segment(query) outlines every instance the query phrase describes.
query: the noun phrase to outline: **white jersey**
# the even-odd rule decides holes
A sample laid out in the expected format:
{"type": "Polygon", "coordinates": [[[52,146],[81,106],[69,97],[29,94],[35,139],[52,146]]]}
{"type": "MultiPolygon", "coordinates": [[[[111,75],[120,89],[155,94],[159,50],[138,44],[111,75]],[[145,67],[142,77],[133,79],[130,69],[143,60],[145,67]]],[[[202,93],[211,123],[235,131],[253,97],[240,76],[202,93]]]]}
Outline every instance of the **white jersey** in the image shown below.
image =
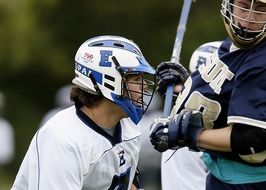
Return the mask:
{"type": "Polygon", "coordinates": [[[3,165],[7,164],[13,159],[15,151],[15,144],[14,133],[13,129],[11,125],[8,121],[3,118],[0,117],[0,166],[3,165]]]}
{"type": "Polygon", "coordinates": [[[189,151],[187,147],[178,149],[174,154],[174,150],[168,150],[162,154],[161,166],[162,188],[164,190],[196,190],[194,189],[201,190],[205,190],[205,184],[207,173],[206,167],[201,159],[202,152],[197,152],[189,151]]]}
{"type": "Polygon", "coordinates": [[[108,134],[85,115],[85,114],[73,106],[60,112],[53,117],[35,134],[17,175],[13,185],[12,190],[101,190],[109,190],[118,189],[125,190],[130,189],[136,170],[140,148],[140,129],[128,118],[121,120],[113,137],[108,134]]]}

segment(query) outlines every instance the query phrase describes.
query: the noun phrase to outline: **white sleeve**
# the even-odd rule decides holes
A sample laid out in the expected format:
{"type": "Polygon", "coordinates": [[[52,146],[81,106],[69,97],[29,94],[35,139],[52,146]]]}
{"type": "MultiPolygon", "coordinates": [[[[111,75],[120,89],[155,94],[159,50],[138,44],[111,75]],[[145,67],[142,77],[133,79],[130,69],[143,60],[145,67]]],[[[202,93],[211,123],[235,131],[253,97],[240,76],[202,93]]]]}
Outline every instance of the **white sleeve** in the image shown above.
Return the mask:
{"type": "Polygon", "coordinates": [[[54,135],[54,133],[47,132],[43,132],[35,135],[32,141],[26,156],[24,159],[19,171],[14,184],[12,190],[17,190],[24,186],[23,190],[60,190],[81,190],[83,185],[83,176],[88,170],[89,165],[88,160],[89,159],[85,160],[86,156],[88,158],[89,154],[84,150],[84,148],[77,143],[73,142],[65,137],[63,134],[54,135]]]}
{"type": "MultiPolygon", "coordinates": [[[[37,152],[39,157],[39,190],[55,190],[59,189],[70,190],[78,190],[82,189],[83,183],[83,176],[86,171],[88,171],[88,168],[85,168],[85,161],[84,152],[78,143],[73,142],[60,138],[60,135],[53,137],[51,135],[47,135],[42,138],[37,139],[39,152],[37,152]]],[[[90,164],[86,163],[87,167],[90,164]]]]}

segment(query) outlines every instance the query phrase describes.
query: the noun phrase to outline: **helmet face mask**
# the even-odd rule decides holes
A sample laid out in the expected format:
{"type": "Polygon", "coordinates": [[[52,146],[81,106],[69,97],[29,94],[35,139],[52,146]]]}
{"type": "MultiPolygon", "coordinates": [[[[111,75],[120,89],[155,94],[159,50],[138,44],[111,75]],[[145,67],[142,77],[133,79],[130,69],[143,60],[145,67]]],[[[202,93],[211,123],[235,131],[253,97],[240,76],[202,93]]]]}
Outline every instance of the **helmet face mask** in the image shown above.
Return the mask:
{"type": "Polygon", "coordinates": [[[266,25],[266,0],[223,0],[222,3],[221,13],[224,19],[225,27],[229,35],[236,46],[243,48],[249,47],[255,45],[261,41],[265,39],[266,33],[265,35],[266,25]]]}
{"type": "Polygon", "coordinates": [[[141,108],[142,108],[145,112],[148,107],[149,103],[150,105],[151,98],[146,98],[148,97],[152,97],[154,93],[154,89],[152,92],[148,92],[147,87],[155,85],[154,84],[154,82],[146,77],[144,73],[140,73],[142,74],[128,74],[123,77],[122,91],[121,94],[131,100],[134,105],[141,108]]]}
{"type": "MultiPolygon", "coordinates": [[[[143,74],[154,75],[155,71],[145,59],[137,45],[133,42],[125,38],[117,36],[100,36],[98,37],[92,38],[83,43],[78,50],[75,57],[75,77],[72,82],[80,88],[90,93],[103,96],[112,101],[121,107],[136,124],[139,121],[144,111],[144,102],[140,102],[140,104],[136,104],[131,97],[132,92],[128,91],[129,84],[127,84],[128,76],[135,75],[143,76],[143,74]]],[[[142,76],[142,83],[137,84],[143,89],[140,93],[142,93],[141,96],[145,96],[144,89],[149,86],[154,87],[154,82],[148,82],[146,85],[142,76]]]]}

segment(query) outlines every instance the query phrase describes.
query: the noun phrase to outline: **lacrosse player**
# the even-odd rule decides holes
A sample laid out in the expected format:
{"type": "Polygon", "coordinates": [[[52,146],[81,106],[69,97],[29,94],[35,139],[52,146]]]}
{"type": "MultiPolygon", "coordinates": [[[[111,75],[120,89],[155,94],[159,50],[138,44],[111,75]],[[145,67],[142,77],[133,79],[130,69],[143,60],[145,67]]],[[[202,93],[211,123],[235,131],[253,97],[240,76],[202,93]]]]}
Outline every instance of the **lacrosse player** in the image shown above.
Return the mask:
{"type": "Polygon", "coordinates": [[[226,29],[230,37],[224,40],[217,53],[215,53],[186,80],[183,90],[179,95],[173,108],[170,118],[162,118],[152,124],[150,138],[155,149],[162,152],[168,149],[178,149],[185,146],[192,150],[205,152],[202,158],[209,171],[206,181],[206,190],[228,190],[232,189],[237,190],[248,190],[253,189],[262,190],[266,190],[266,85],[265,81],[266,71],[266,43],[265,39],[266,35],[266,0],[223,0],[221,4],[221,12],[226,29]]]}
{"type": "Polygon", "coordinates": [[[6,99],[4,94],[1,91],[0,93],[0,170],[1,168],[1,167],[6,165],[10,163],[14,157],[15,153],[15,140],[13,126],[10,124],[8,120],[7,120],[2,116],[5,106],[6,99]]]}
{"type": "Polygon", "coordinates": [[[73,102],[69,99],[71,88],[72,88],[72,84],[68,84],[63,86],[58,89],[55,95],[55,107],[48,111],[43,117],[40,123],[39,127],[40,127],[46,122],[55,114],[59,111],[60,111],[73,105],[73,102]]]}
{"type": "Polygon", "coordinates": [[[155,71],[147,62],[138,46],[132,41],[122,37],[116,36],[99,36],[90,39],[83,43],[79,48],[75,57],[75,77],[72,82],[73,86],[70,93],[70,97],[75,105],[58,112],[42,126],[34,136],[14,182],[12,190],[108,190],[113,190],[118,189],[122,190],[137,189],[139,184],[137,180],[134,180],[139,155],[141,140],[140,142],[141,135],[139,127],[137,125],[148,106],[153,94],[146,91],[149,86],[154,86],[154,82],[150,80],[146,79],[146,74],[153,76],[155,71]],[[145,96],[149,96],[147,103],[143,101],[145,96]]]}
{"type": "MultiPolygon", "coordinates": [[[[205,183],[208,170],[207,169],[200,157],[202,156],[202,152],[189,151],[187,147],[178,149],[178,151],[172,150],[168,150],[162,153],[161,168],[161,180],[163,190],[176,190],[174,189],[183,190],[194,190],[196,186],[198,190],[205,190],[205,183]]],[[[193,53],[190,59],[189,66],[190,74],[196,71],[200,65],[205,64],[212,54],[212,53],[216,52],[221,44],[220,40],[203,44],[196,49],[193,53]]],[[[175,82],[175,78],[178,78],[179,73],[183,73],[180,71],[180,67],[176,67],[174,72],[170,75],[160,75],[159,83],[163,83],[162,80],[166,84],[169,82],[175,82]]],[[[158,85],[157,89],[161,92],[166,91],[160,88],[165,88],[167,87],[158,85]]],[[[180,91],[178,89],[182,89],[182,85],[177,85],[178,87],[176,92],[175,93],[176,97],[180,91]]],[[[160,67],[164,66],[166,63],[161,63],[160,67]]],[[[175,65],[172,66],[175,67],[175,65]]]]}

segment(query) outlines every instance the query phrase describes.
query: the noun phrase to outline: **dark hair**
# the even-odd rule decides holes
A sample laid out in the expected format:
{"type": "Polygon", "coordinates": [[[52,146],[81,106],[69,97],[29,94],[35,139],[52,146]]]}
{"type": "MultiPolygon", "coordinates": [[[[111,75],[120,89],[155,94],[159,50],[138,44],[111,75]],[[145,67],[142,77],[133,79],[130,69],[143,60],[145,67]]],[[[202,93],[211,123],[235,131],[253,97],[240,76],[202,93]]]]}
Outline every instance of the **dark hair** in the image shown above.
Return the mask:
{"type": "Polygon", "coordinates": [[[73,85],[71,89],[70,96],[70,100],[74,102],[76,106],[81,107],[84,105],[84,106],[89,107],[87,108],[93,107],[99,104],[99,103],[103,98],[103,96],[99,95],[95,95],[87,92],[83,90],[77,86],[73,85]]]}

